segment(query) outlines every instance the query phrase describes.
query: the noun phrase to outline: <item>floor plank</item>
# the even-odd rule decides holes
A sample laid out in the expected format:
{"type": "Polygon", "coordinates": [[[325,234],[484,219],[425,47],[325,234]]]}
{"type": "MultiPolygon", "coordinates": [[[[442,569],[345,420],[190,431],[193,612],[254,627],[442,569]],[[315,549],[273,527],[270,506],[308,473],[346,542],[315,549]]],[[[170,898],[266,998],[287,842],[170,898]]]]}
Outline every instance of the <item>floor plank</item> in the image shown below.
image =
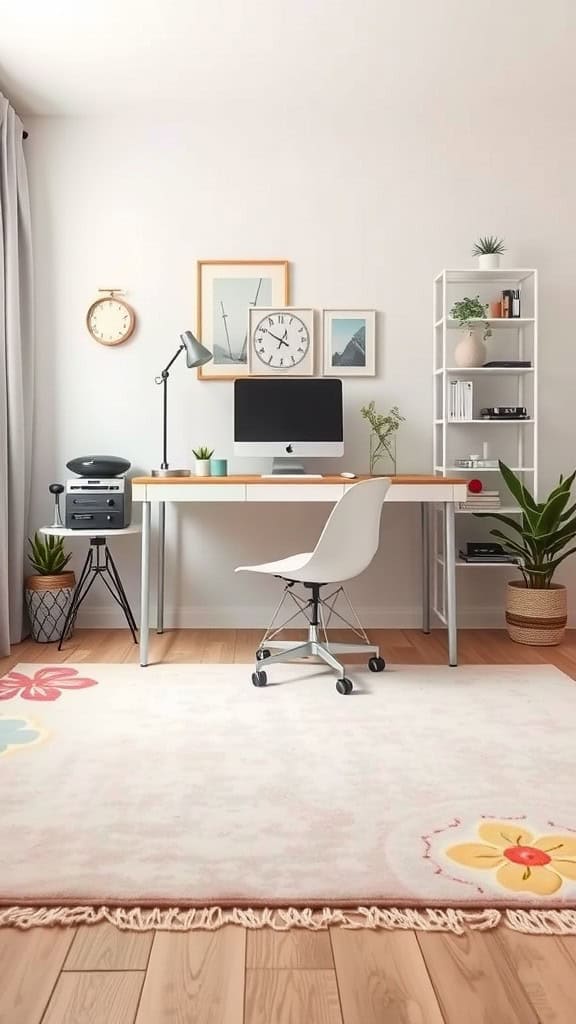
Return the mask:
{"type": "Polygon", "coordinates": [[[285,932],[279,932],[267,928],[249,932],[247,938],[247,968],[254,968],[334,969],[334,964],[329,934],[326,930],[317,932],[295,929],[285,932]]]}
{"type": "Polygon", "coordinates": [[[157,932],[154,937],[150,960],[137,1017],[137,1024],[188,1024],[192,1021],[205,1021],[211,1024],[243,1024],[245,953],[246,936],[243,929],[231,925],[212,933],[208,932],[174,933],[157,932]]]}
{"type": "Polygon", "coordinates": [[[57,980],[74,936],[74,929],[55,929],[34,928],[29,931],[20,931],[14,928],[0,929],[0,1024],[39,1024],[57,980]]]}
{"type": "Polygon", "coordinates": [[[331,970],[301,970],[249,969],[246,973],[246,999],[245,1024],[343,1024],[338,997],[338,991],[335,972],[331,970]]]}
{"type": "Polygon", "coordinates": [[[86,972],[74,973],[63,973],[60,977],[42,1024],[134,1024],[144,977],[143,972],[107,972],[102,971],[95,973],[86,972]]]}
{"type": "Polygon", "coordinates": [[[544,1024],[563,1024],[576,1018],[576,965],[561,939],[551,936],[542,937],[525,935],[502,927],[493,936],[493,943],[501,948],[503,957],[507,957],[537,1015],[538,1020],[544,1024]]]}
{"type": "Polygon", "coordinates": [[[496,942],[495,936],[480,932],[469,932],[463,936],[446,933],[419,932],[416,937],[422,951],[446,1024],[473,1024],[537,1024],[538,1018],[520,982],[496,942]]]}
{"type": "Polygon", "coordinates": [[[79,926],[64,966],[64,971],[117,971],[146,970],[153,939],[153,932],[139,932],[121,931],[106,921],[95,925],[79,926]]]}
{"type": "Polygon", "coordinates": [[[419,946],[413,933],[398,931],[394,932],[350,931],[334,928],[330,931],[338,981],[344,1024],[443,1024],[443,1018],[419,946]]]}

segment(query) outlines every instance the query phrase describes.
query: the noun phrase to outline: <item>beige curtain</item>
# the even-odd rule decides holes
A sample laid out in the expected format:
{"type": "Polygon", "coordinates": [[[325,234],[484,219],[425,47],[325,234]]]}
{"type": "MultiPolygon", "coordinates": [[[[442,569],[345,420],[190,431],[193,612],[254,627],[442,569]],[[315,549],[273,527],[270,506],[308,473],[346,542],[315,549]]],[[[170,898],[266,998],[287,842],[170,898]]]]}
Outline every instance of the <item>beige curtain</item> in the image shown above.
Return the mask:
{"type": "Polygon", "coordinates": [[[27,520],[30,489],[34,361],[32,251],[28,186],[23,147],[23,126],[9,102],[0,93],[0,656],[9,653],[10,645],[21,640],[23,627],[23,585],[27,520]]]}

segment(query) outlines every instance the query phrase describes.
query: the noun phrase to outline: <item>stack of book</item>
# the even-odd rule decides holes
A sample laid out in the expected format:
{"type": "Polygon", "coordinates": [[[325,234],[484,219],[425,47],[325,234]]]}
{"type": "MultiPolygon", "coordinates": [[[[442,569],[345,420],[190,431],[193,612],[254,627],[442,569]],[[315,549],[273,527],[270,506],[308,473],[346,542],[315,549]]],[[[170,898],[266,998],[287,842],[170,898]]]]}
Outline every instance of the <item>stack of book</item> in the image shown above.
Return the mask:
{"type": "Polygon", "coordinates": [[[470,380],[450,380],[448,386],[448,420],[471,420],[473,417],[473,382],[470,380]]]}
{"type": "Polygon", "coordinates": [[[514,555],[506,552],[503,548],[501,544],[490,542],[468,542],[466,545],[466,550],[460,550],[459,553],[460,560],[470,563],[490,563],[517,564],[521,563],[521,559],[514,555]]]}
{"type": "Polygon", "coordinates": [[[490,491],[484,490],[479,493],[469,493],[466,502],[459,502],[459,509],[462,510],[480,512],[488,512],[499,509],[501,505],[501,499],[498,491],[490,491]]]}

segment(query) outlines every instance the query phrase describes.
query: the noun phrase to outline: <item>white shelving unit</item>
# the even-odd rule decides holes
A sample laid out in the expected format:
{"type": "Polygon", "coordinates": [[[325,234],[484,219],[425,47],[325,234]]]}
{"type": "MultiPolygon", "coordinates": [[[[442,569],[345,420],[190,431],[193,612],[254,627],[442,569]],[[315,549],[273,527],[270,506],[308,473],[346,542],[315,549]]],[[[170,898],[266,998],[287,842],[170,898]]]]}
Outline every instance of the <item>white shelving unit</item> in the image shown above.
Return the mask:
{"type": "MultiPolygon", "coordinates": [[[[455,460],[476,453],[481,456],[484,440],[488,443],[490,459],[502,458],[521,477],[537,497],[538,490],[538,276],[536,270],[499,268],[494,270],[462,269],[446,269],[436,276],[433,287],[433,460],[435,475],[482,479],[487,489],[500,491],[502,504],[497,511],[512,515],[519,513],[506,487],[498,469],[465,469],[455,465],[455,460]],[[478,319],[479,324],[488,322],[493,334],[487,341],[487,361],[513,359],[531,361],[531,367],[491,367],[459,368],[454,365],[454,349],[462,334],[458,322],[449,315],[454,302],[467,296],[489,302],[500,298],[503,289],[519,289],[521,317],[478,319]],[[449,381],[454,379],[473,380],[475,417],[471,420],[449,420],[447,409],[449,381]],[[503,421],[482,419],[479,415],[480,408],[494,405],[526,405],[529,419],[503,421]]],[[[433,536],[434,608],[439,618],[444,619],[443,592],[442,512],[440,508],[435,516],[433,536]]],[[[458,549],[469,539],[488,539],[488,530],[482,520],[471,520],[472,510],[457,510],[456,544],[458,549]],[[475,527],[476,537],[466,536],[472,521],[475,527]]],[[[502,563],[471,564],[457,559],[458,568],[503,568],[502,563]]],[[[506,565],[507,570],[513,572],[515,567],[506,565]]]]}

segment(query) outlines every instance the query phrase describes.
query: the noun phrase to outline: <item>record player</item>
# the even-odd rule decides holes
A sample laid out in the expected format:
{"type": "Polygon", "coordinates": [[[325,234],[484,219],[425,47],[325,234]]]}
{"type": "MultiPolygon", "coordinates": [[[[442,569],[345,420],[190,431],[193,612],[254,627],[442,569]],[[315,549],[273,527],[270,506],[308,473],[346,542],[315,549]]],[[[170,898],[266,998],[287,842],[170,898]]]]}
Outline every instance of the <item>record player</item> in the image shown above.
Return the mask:
{"type": "Polygon", "coordinates": [[[89,456],[70,460],[67,464],[67,468],[80,475],[66,481],[65,516],[65,524],[67,528],[80,530],[95,529],[99,530],[122,529],[130,525],[131,513],[131,497],[130,482],[123,474],[131,467],[128,460],[110,456],[89,456]]]}

